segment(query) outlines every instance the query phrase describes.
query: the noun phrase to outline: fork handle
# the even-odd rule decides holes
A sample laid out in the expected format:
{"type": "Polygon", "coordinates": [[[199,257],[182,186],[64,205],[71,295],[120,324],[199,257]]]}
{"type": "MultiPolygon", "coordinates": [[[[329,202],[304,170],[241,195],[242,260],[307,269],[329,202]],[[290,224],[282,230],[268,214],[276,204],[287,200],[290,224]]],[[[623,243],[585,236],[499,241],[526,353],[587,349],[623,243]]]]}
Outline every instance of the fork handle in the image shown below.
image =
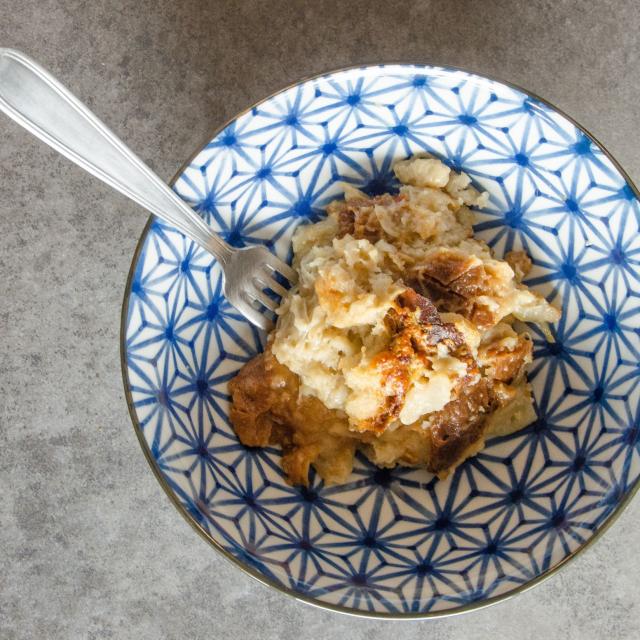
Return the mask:
{"type": "Polygon", "coordinates": [[[215,234],[203,220],[83,104],[45,70],[27,56],[15,50],[0,48],[0,109],[29,131],[84,169],[133,200],[158,217],[169,223],[211,253],[223,264],[227,264],[233,250],[225,241],[215,234]]]}

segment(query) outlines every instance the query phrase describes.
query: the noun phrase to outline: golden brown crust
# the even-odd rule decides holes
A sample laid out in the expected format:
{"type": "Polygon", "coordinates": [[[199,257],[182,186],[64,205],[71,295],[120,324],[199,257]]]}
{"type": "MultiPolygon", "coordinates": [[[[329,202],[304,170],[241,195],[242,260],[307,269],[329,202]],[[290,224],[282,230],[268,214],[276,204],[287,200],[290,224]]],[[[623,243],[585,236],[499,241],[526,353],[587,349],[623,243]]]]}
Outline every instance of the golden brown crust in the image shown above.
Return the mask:
{"type": "Polygon", "coordinates": [[[468,371],[475,372],[477,368],[462,335],[453,324],[444,323],[434,305],[428,300],[411,289],[408,289],[397,298],[395,307],[389,310],[385,322],[390,329],[391,337],[389,347],[377,355],[372,364],[382,372],[383,385],[394,392],[387,397],[386,406],[372,419],[361,422],[357,427],[359,431],[373,431],[380,434],[397,419],[402,409],[410,381],[409,367],[412,362],[421,361],[427,368],[432,360],[437,358],[437,347],[441,344],[446,346],[451,356],[467,364],[468,371]]]}
{"type": "Polygon", "coordinates": [[[389,204],[405,200],[402,195],[393,196],[388,194],[365,199],[354,199],[346,201],[338,201],[331,203],[327,209],[328,214],[334,217],[338,223],[338,238],[349,235],[357,239],[365,239],[373,243],[386,236],[375,212],[375,206],[389,206],[389,204]]]}
{"type": "Polygon", "coordinates": [[[430,448],[431,453],[427,468],[434,473],[441,474],[457,463],[467,448],[482,437],[484,424],[487,416],[491,409],[493,399],[490,385],[486,379],[482,378],[474,382],[469,381],[461,386],[460,392],[456,398],[448,403],[442,410],[429,419],[430,448]]]}
{"type": "Polygon", "coordinates": [[[500,339],[480,347],[478,354],[478,361],[484,365],[484,371],[490,378],[501,382],[510,383],[523,375],[525,365],[531,362],[533,343],[526,335],[520,335],[512,339],[517,343],[511,347],[505,346],[500,339]]]}
{"type": "Polygon", "coordinates": [[[532,263],[531,259],[523,250],[515,251],[510,251],[504,256],[504,260],[511,266],[515,274],[516,281],[521,282],[529,273],[532,267],[532,263]]]}
{"type": "Polygon", "coordinates": [[[258,355],[244,365],[236,377],[230,381],[229,386],[232,399],[230,410],[230,419],[242,443],[252,447],[263,447],[270,444],[274,422],[270,416],[270,411],[275,401],[272,389],[264,385],[264,379],[267,374],[266,364],[268,357],[266,352],[258,355]]]}
{"type": "Polygon", "coordinates": [[[481,296],[491,296],[495,292],[490,274],[488,274],[482,261],[459,250],[446,248],[441,248],[432,252],[426,259],[412,269],[408,280],[415,289],[432,300],[439,311],[458,313],[472,322],[480,329],[487,329],[496,323],[496,315],[485,305],[476,299],[481,296]]]}
{"type": "Polygon", "coordinates": [[[425,275],[441,284],[456,294],[465,297],[470,297],[481,293],[486,280],[486,275],[481,263],[473,256],[454,249],[441,248],[432,252],[424,263],[420,265],[421,272],[425,275]]]}

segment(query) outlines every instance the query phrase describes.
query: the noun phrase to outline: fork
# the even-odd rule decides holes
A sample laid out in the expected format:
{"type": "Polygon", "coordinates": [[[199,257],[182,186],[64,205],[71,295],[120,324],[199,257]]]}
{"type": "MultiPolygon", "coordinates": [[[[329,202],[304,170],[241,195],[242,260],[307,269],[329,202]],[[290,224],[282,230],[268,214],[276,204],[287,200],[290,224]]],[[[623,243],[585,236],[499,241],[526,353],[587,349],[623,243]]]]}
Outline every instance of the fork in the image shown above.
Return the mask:
{"type": "Polygon", "coordinates": [[[298,275],[292,268],[261,245],[237,249],[227,243],[83,104],[51,75],[22,52],[0,47],[0,110],[57,151],[174,227],[214,256],[225,274],[223,291],[226,298],[244,317],[257,327],[266,331],[273,326],[269,316],[279,304],[269,292],[283,297],[287,291],[281,282],[295,283],[298,275]],[[279,282],[278,275],[286,279],[279,282]]]}

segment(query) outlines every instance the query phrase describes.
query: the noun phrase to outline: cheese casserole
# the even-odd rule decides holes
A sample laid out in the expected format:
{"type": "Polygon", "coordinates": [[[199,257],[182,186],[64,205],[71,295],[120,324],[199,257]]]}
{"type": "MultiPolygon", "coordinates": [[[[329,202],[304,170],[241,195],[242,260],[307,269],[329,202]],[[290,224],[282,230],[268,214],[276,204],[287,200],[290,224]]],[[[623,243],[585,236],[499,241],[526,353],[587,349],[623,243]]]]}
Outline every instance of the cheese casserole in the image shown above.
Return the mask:
{"type": "Polygon", "coordinates": [[[402,185],[397,195],[369,196],[347,185],[344,199],[330,204],[324,221],[300,227],[293,237],[294,265],[300,280],[281,303],[277,324],[264,351],[244,366],[230,384],[232,402],[230,418],[241,441],[247,446],[260,447],[276,444],[283,448],[282,466],[291,483],[307,485],[311,465],[326,484],[344,482],[351,472],[357,450],[379,467],[422,466],[441,477],[482,448],[487,437],[512,433],[536,419],[524,368],[532,360],[532,343],[522,321],[544,326],[559,319],[559,311],[520,282],[532,266],[524,252],[509,252],[503,261],[495,258],[485,242],[473,238],[473,208],[486,206],[488,195],[477,191],[464,173],[455,173],[437,158],[417,157],[396,163],[394,171],[402,185]]]}

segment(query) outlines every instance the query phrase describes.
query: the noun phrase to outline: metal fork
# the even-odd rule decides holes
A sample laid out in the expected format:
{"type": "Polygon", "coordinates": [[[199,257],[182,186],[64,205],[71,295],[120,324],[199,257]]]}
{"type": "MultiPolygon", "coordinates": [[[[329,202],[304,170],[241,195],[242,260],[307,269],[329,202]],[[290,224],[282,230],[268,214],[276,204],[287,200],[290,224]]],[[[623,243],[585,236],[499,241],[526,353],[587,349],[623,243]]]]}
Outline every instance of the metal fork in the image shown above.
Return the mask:
{"type": "Polygon", "coordinates": [[[266,290],[281,296],[288,290],[275,278],[277,273],[292,285],[296,282],[297,274],[291,267],[268,251],[263,245],[239,249],[233,248],[212,230],[198,214],[173,191],[86,107],[45,70],[23,53],[9,49],[0,48],[0,110],[66,157],[176,228],[218,259],[224,274],[224,293],[228,301],[252,323],[265,331],[273,325],[267,313],[276,310],[278,303],[266,290]]]}

